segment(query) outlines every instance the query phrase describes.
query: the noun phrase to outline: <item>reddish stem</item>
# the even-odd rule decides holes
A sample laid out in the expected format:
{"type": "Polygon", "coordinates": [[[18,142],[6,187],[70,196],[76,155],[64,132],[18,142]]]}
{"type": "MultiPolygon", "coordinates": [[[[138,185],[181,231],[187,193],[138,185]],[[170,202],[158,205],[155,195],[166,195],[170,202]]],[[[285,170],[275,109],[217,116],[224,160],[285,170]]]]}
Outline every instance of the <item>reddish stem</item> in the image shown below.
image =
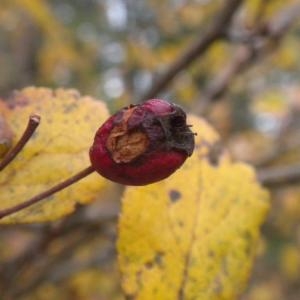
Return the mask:
{"type": "Polygon", "coordinates": [[[0,211],[0,219],[17,212],[39,202],[40,201],[60,191],[87,176],[93,172],[94,172],[94,169],[91,165],[83,170],[69,178],[61,182],[49,189],[13,207],[5,209],[0,211]]]}
{"type": "Polygon", "coordinates": [[[3,159],[0,163],[0,171],[2,171],[21,151],[33,134],[40,123],[40,116],[38,115],[31,115],[28,122],[27,127],[24,132],[22,136],[15,146],[7,152],[3,159]]]}

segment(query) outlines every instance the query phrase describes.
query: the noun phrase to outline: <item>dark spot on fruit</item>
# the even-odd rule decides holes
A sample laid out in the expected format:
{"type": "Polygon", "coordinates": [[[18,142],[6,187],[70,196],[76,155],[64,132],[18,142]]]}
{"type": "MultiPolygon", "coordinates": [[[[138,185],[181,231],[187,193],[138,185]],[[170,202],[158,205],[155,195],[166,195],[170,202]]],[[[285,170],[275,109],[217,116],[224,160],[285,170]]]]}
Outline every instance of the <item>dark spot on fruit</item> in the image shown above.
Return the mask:
{"type": "Polygon", "coordinates": [[[179,201],[182,196],[180,192],[177,190],[173,189],[169,191],[169,195],[170,199],[173,203],[179,201]]]}

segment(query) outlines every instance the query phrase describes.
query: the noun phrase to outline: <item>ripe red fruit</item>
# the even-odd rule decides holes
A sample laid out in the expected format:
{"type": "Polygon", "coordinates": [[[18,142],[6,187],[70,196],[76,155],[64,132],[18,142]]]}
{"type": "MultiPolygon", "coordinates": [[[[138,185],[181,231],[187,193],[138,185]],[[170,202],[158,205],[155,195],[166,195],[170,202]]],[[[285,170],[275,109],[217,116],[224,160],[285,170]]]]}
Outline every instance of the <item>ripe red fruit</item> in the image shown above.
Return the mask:
{"type": "Polygon", "coordinates": [[[192,154],[194,147],[194,136],[186,122],[186,114],[179,106],[160,99],[152,99],[138,105],[132,105],[123,109],[112,116],[99,128],[95,136],[94,143],[90,150],[90,157],[91,163],[95,170],[103,176],[113,181],[127,185],[144,185],[161,180],[169,176],[184,163],[187,157],[192,154]]]}

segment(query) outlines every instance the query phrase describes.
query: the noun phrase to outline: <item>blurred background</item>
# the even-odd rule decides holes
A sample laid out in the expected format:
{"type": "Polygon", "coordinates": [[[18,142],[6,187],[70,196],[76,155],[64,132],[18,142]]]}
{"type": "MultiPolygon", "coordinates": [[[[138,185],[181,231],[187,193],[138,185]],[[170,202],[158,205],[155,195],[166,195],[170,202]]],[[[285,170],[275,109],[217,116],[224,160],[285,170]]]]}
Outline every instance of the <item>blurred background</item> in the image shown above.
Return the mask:
{"type": "MultiPolygon", "coordinates": [[[[68,87],[78,89],[81,93],[93,96],[106,102],[112,111],[130,103],[137,103],[147,98],[160,97],[176,102],[189,111],[205,117],[219,131],[223,143],[230,151],[234,159],[245,161],[255,166],[261,174],[270,168],[293,168],[300,163],[300,0],[228,0],[226,6],[222,0],[50,0],[0,0],[0,98],[9,97],[12,91],[27,86],[68,87]]],[[[118,208],[117,204],[103,217],[93,217],[83,208],[79,210],[80,218],[75,219],[70,218],[58,223],[19,227],[11,226],[0,230],[0,262],[6,274],[0,274],[0,287],[16,287],[10,299],[122,299],[118,283],[118,275],[114,260],[115,221],[118,208]],[[84,226],[78,220],[88,219],[84,226]],[[22,285],[16,288],[17,281],[22,281],[22,285]],[[95,233],[102,237],[96,241],[95,233]]],[[[247,290],[241,300],[287,300],[300,299],[300,193],[299,180],[286,180],[270,187],[272,198],[272,208],[263,230],[263,238],[259,248],[257,261],[247,290]]]]}

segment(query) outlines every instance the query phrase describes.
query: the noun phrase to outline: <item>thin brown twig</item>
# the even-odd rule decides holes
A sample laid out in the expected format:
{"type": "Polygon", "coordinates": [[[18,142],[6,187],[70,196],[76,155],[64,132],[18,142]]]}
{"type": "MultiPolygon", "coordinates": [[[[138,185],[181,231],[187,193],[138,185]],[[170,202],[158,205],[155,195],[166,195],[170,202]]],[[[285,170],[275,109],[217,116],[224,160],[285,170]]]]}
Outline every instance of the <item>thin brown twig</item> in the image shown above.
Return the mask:
{"type": "MultiPolygon", "coordinates": [[[[112,242],[116,237],[110,237],[107,231],[107,227],[101,223],[99,224],[89,224],[79,228],[79,232],[73,231],[68,233],[75,238],[68,239],[71,237],[62,237],[66,240],[66,244],[57,252],[55,256],[48,255],[47,257],[42,257],[31,266],[31,268],[35,268],[39,271],[34,273],[34,275],[29,282],[26,282],[22,285],[20,284],[17,289],[12,290],[14,300],[15,299],[32,292],[34,289],[45,281],[54,280],[62,275],[66,276],[71,273],[62,274],[64,267],[68,268],[73,266],[73,255],[79,248],[95,239],[95,237],[104,236],[111,249],[114,249],[112,242]]],[[[114,252],[109,251],[111,255],[106,257],[106,262],[109,262],[114,252]]],[[[85,265],[77,265],[77,267],[85,268],[89,266],[85,265]]],[[[100,264],[105,263],[101,259],[100,264]]],[[[106,248],[102,250],[106,252],[106,248]]],[[[24,273],[19,275],[24,276],[24,273]]],[[[97,253],[101,256],[103,254],[97,253]]]]}
{"type": "Polygon", "coordinates": [[[296,152],[300,150],[300,132],[290,135],[290,132],[296,131],[298,127],[297,120],[299,117],[291,109],[284,122],[280,123],[279,131],[276,137],[276,140],[272,148],[268,153],[268,154],[261,158],[260,160],[256,161],[255,166],[258,168],[265,168],[274,164],[279,157],[285,155],[290,152],[296,152]]]}
{"type": "Polygon", "coordinates": [[[40,116],[34,114],[29,117],[29,120],[26,128],[22,136],[15,146],[9,151],[7,153],[3,159],[0,163],[0,171],[2,171],[9,163],[13,161],[13,160],[21,151],[27,143],[32,136],[36,129],[40,123],[40,116]]]}
{"type": "Polygon", "coordinates": [[[179,58],[174,61],[174,62],[160,78],[153,85],[141,98],[141,102],[142,101],[155,97],[159,93],[164,90],[169,83],[183,70],[191,64],[194,60],[198,58],[205,53],[208,48],[217,40],[223,37],[224,33],[224,29],[230,24],[233,17],[235,13],[243,1],[244,0],[228,0],[225,5],[221,9],[218,15],[214,16],[214,21],[205,33],[197,40],[188,47],[179,58]]]}
{"type": "Polygon", "coordinates": [[[93,172],[94,172],[94,167],[90,166],[79,172],[73,176],[61,182],[49,189],[23,202],[17,205],[0,211],[0,219],[17,212],[32,205],[37,203],[46,198],[58,192],[89,175],[93,172]]]}
{"type": "MultiPolygon", "coordinates": [[[[212,101],[219,98],[223,94],[224,94],[237,74],[239,74],[248,67],[253,60],[254,62],[254,58],[257,57],[257,51],[251,46],[241,46],[236,52],[232,61],[222,70],[218,74],[215,79],[212,80],[210,85],[209,85],[204,93],[203,100],[204,98],[207,106],[212,101]]],[[[200,101],[202,106],[204,103],[200,101]]]]}
{"type": "MultiPolygon", "coordinates": [[[[64,250],[65,248],[69,258],[71,256],[70,247],[73,251],[76,244],[68,245],[69,238],[73,236],[77,237],[78,232],[79,233],[86,237],[92,232],[97,232],[97,236],[101,236],[101,232],[105,233],[105,236],[114,239],[114,235],[110,236],[109,234],[110,224],[114,224],[119,210],[116,208],[103,218],[101,215],[91,216],[87,212],[92,206],[79,206],[72,214],[57,222],[48,224],[43,224],[43,227],[38,227],[39,232],[34,231],[35,237],[34,241],[19,255],[0,265],[0,290],[4,287],[8,287],[7,293],[10,293],[12,290],[17,293],[16,289],[12,288],[15,282],[24,277],[30,265],[31,272],[37,265],[39,272],[39,278],[41,274],[47,270],[51,269],[50,265],[54,264],[61,265],[62,257],[60,260],[61,254],[56,253],[55,260],[50,262],[48,256],[53,243],[54,243],[58,240],[64,240],[64,250]]],[[[18,229],[26,230],[26,228],[31,231],[37,228],[29,225],[18,229]]],[[[20,284],[18,290],[22,289],[20,284]]],[[[13,228],[17,228],[14,224],[13,228]]],[[[78,244],[82,244],[81,240],[78,244]]],[[[12,228],[10,225],[8,228],[12,228]]]]}
{"type": "MultiPolygon", "coordinates": [[[[227,66],[217,74],[216,78],[211,81],[211,83],[204,92],[201,100],[195,109],[196,112],[202,114],[206,114],[212,101],[220,100],[222,95],[226,92],[235,78],[243,72],[250,68],[254,62],[264,57],[272,51],[276,50],[285,34],[300,15],[300,5],[295,5],[280,12],[277,16],[267,23],[254,30],[254,32],[240,37],[240,39],[244,44],[239,47],[232,59],[227,66]]],[[[230,34],[227,38],[231,39],[230,34]]]]}
{"type": "Polygon", "coordinates": [[[273,187],[285,185],[287,184],[298,183],[300,182],[300,164],[298,163],[299,164],[288,165],[286,166],[270,167],[258,170],[257,173],[257,177],[260,182],[264,185],[268,187],[273,187]]]}
{"type": "Polygon", "coordinates": [[[50,281],[57,282],[61,282],[61,281],[71,277],[74,274],[76,274],[84,270],[91,269],[97,269],[102,268],[106,265],[112,265],[112,260],[115,259],[116,251],[114,245],[111,243],[101,249],[101,252],[97,251],[96,253],[91,255],[90,258],[85,261],[70,262],[70,261],[64,264],[60,265],[56,265],[56,269],[53,270],[52,274],[49,273],[50,281]]]}

